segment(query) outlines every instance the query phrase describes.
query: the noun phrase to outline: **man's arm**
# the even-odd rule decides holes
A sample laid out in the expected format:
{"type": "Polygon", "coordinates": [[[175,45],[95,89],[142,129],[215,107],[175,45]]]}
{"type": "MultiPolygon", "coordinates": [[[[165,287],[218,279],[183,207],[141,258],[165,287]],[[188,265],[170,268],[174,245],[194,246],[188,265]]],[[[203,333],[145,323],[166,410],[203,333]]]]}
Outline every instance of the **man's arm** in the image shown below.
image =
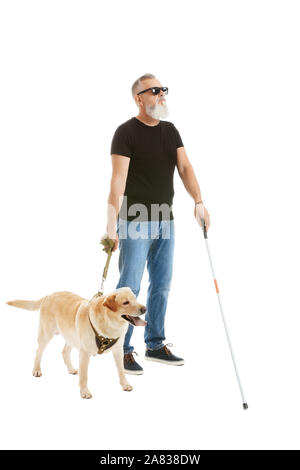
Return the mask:
{"type": "Polygon", "coordinates": [[[185,151],[184,147],[178,147],[177,150],[177,160],[176,165],[180,176],[186,189],[191,196],[195,200],[194,214],[200,226],[202,226],[201,219],[204,219],[206,228],[208,231],[210,224],[210,219],[209,214],[207,210],[203,204],[197,204],[195,203],[202,201],[201,193],[199,185],[195,174],[192,166],[189,160],[185,151]]]}
{"type": "Polygon", "coordinates": [[[130,160],[130,158],[125,156],[113,154],[111,155],[112,163],[112,174],[110,186],[110,191],[108,199],[107,212],[107,233],[110,238],[116,240],[113,250],[114,252],[117,248],[118,244],[118,237],[116,232],[116,228],[117,218],[121,207],[126,184],[127,177],[130,160]]]}
{"type": "Polygon", "coordinates": [[[194,199],[195,203],[202,200],[200,188],[192,166],[189,160],[184,147],[178,147],[177,150],[177,161],[176,165],[180,176],[186,189],[193,199],[194,199]]]}

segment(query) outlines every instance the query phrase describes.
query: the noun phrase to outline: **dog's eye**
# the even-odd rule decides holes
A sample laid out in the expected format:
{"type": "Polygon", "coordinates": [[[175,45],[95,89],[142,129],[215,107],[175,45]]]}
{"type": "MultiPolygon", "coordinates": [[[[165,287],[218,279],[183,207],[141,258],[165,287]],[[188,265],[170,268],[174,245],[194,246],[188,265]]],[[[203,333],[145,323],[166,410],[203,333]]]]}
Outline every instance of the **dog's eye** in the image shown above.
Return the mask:
{"type": "Polygon", "coordinates": [[[123,301],[123,305],[126,305],[130,303],[129,301],[125,301],[124,303],[123,301]]]}

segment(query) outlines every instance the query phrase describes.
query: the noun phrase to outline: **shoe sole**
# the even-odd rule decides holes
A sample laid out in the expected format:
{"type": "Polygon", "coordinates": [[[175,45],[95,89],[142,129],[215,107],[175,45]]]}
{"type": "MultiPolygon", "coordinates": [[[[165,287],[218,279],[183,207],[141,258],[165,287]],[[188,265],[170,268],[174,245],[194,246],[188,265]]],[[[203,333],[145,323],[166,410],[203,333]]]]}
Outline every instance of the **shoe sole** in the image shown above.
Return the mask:
{"type": "Polygon", "coordinates": [[[132,375],[143,375],[144,373],[143,369],[142,371],[132,371],[124,369],[125,374],[132,375]]]}
{"type": "Polygon", "coordinates": [[[144,359],[149,361],[158,362],[169,365],[177,366],[182,365],[184,365],[184,360],[180,361],[168,361],[160,359],[148,357],[146,355],[144,359]]]}

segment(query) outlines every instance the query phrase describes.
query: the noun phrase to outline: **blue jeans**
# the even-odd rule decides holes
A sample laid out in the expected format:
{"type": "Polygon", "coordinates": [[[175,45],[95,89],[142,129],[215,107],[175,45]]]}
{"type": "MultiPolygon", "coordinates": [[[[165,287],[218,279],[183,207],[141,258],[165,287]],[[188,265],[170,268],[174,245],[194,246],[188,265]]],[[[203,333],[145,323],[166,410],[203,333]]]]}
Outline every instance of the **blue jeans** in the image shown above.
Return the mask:
{"type": "MultiPolygon", "coordinates": [[[[147,294],[147,309],[145,317],[147,324],[144,331],[144,340],[147,348],[153,350],[161,348],[165,339],[165,333],[164,329],[165,317],[172,276],[174,247],[174,219],[170,220],[154,221],[129,221],[118,218],[117,231],[119,238],[119,263],[120,278],[116,288],[125,287],[130,287],[136,297],[138,296],[146,262],[149,276],[149,284],[147,294]]],[[[135,349],[130,345],[130,341],[134,327],[129,323],[124,342],[124,353],[132,352],[135,349]]]]}

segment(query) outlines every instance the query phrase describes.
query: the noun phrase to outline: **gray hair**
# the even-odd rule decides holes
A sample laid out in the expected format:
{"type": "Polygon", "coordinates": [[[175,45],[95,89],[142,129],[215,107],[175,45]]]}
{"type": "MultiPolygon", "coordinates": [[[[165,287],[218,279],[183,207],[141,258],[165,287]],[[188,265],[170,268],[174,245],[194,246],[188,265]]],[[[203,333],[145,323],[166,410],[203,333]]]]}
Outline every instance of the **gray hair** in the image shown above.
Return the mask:
{"type": "Polygon", "coordinates": [[[132,88],[132,92],[133,98],[137,92],[138,88],[140,87],[141,83],[143,80],[156,78],[153,74],[147,73],[149,74],[145,74],[140,77],[133,83],[132,88]]]}

